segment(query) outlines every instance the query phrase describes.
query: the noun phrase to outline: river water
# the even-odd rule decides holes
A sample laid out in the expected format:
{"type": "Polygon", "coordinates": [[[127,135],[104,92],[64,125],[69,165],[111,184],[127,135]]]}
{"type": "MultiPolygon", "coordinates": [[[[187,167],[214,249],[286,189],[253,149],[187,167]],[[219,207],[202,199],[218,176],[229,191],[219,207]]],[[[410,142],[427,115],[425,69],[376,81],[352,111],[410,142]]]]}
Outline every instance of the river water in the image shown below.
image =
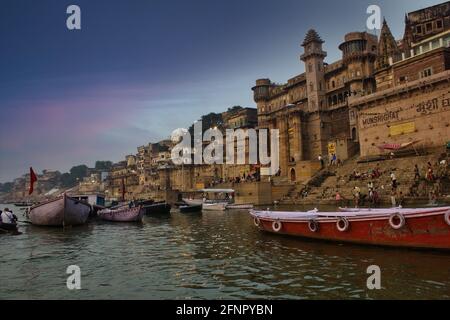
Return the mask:
{"type": "MultiPolygon", "coordinates": [[[[450,299],[450,255],[445,253],[381,248],[307,241],[299,239],[262,233],[257,229],[246,211],[208,212],[201,214],[181,214],[174,209],[170,217],[145,217],[143,224],[118,224],[102,222],[93,222],[84,226],[67,229],[42,228],[24,224],[20,225],[21,236],[0,235],[0,272],[2,279],[0,287],[0,299],[267,299],[450,299]],[[66,270],[69,265],[78,265],[81,270],[81,290],[68,290],[66,286],[67,277],[66,270]],[[381,290],[368,290],[366,284],[368,275],[366,271],[369,265],[378,265],[381,269],[381,290]]],[[[15,212],[22,219],[19,209],[15,208],[15,212]]]]}

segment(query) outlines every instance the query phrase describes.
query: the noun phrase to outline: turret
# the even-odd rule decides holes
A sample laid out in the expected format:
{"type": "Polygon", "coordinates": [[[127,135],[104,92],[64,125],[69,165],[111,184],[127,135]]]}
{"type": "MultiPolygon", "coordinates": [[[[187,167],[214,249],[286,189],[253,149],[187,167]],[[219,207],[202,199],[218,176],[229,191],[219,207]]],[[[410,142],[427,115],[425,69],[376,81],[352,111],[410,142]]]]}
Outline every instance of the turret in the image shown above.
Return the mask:
{"type": "Polygon", "coordinates": [[[318,111],[325,107],[325,94],[324,71],[324,67],[323,63],[324,59],[328,54],[322,50],[322,45],[324,42],[314,29],[310,29],[307,33],[302,45],[304,48],[304,53],[301,57],[301,59],[305,64],[307,86],[308,104],[308,111],[313,112],[318,111]]]}
{"type": "Polygon", "coordinates": [[[377,37],[366,32],[352,32],[345,35],[345,41],[338,47],[342,51],[343,59],[343,63],[348,71],[345,82],[349,84],[351,96],[375,91],[375,81],[373,77],[374,69],[374,64],[377,52],[377,37]]]}
{"type": "Polygon", "coordinates": [[[254,101],[257,103],[264,101],[267,101],[269,98],[269,90],[271,83],[270,79],[260,79],[256,80],[256,86],[252,88],[252,89],[254,93],[254,101]]]}

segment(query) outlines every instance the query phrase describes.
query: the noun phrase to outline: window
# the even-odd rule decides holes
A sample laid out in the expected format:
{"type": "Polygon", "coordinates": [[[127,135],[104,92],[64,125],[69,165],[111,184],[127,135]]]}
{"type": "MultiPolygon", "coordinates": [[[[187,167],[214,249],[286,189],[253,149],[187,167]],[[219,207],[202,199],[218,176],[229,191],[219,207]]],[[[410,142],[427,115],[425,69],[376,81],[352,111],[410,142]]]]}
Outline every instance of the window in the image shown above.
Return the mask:
{"type": "Polygon", "coordinates": [[[416,33],[418,34],[422,34],[422,27],[423,26],[419,25],[417,26],[416,27],[416,33]]]}
{"type": "Polygon", "coordinates": [[[428,32],[432,31],[433,27],[432,29],[432,23],[430,22],[431,23],[427,23],[426,26],[426,32],[428,32]]]}
{"type": "Polygon", "coordinates": [[[433,68],[428,68],[419,73],[420,78],[423,78],[431,76],[433,74],[432,69],[433,68]]]}
{"type": "Polygon", "coordinates": [[[442,20],[437,20],[436,23],[436,28],[439,29],[443,28],[443,24],[442,20]]]}
{"type": "Polygon", "coordinates": [[[332,84],[332,88],[335,88],[335,81],[333,79],[332,84]]]}

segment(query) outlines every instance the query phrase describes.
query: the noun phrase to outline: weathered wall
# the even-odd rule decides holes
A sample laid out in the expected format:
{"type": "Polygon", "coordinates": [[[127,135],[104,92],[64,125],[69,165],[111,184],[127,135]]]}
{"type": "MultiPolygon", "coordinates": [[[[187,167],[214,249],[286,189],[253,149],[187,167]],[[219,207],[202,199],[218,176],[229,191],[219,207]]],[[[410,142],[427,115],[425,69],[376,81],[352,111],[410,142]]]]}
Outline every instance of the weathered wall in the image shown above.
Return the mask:
{"type": "Polygon", "coordinates": [[[380,154],[381,152],[377,146],[387,143],[405,143],[413,141],[419,141],[419,144],[427,147],[435,147],[443,145],[446,141],[450,140],[450,82],[443,82],[433,87],[426,87],[403,93],[394,94],[387,98],[384,103],[378,102],[376,106],[361,111],[359,115],[359,130],[361,150],[361,156],[380,154]]]}

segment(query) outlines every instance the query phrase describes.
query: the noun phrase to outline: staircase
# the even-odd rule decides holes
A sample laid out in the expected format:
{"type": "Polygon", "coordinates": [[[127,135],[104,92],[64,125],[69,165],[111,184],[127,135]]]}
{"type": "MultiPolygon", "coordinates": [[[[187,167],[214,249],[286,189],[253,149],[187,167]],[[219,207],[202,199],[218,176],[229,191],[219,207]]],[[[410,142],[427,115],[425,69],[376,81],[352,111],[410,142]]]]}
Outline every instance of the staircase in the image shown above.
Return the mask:
{"type": "Polygon", "coordinates": [[[369,191],[367,186],[370,181],[372,181],[383,203],[389,203],[391,192],[391,180],[390,176],[391,170],[395,173],[398,185],[397,190],[399,194],[402,193],[407,202],[419,199],[424,201],[428,201],[431,191],[436,192],[441,196],[450,195],[449,168],[438,168],[438,161],[442,153],[439,151],[429,155],[398,158],[393,159],[359,163],[357,158],[349,159],[339,167],[328,168],[321,171],[305,185],[297,185],[284,196],[281,203],[286,204],[293,204],[301,202],[308,203],[334,203],[335,195],[337,191],[347,200],[353,199],[353,191],[356,186],[360,188],[363,195],[368,195],[369,191]],[[432,182],[426,181],[425,176],[428,162],[432,163],[434,174],[445,177],[432,182]],[[382,174],[379,178],[371,179],[368,174],[378,166],[382,174]],[[416,163],[419,167],[421,178],[418,182],[414,180],[414,167],[416,163]],[[351,176],[354,170],[367,177],[352,181],[351,176]],[[308,190],[307,196],[302,195],[303,190],[308,190]]]}

